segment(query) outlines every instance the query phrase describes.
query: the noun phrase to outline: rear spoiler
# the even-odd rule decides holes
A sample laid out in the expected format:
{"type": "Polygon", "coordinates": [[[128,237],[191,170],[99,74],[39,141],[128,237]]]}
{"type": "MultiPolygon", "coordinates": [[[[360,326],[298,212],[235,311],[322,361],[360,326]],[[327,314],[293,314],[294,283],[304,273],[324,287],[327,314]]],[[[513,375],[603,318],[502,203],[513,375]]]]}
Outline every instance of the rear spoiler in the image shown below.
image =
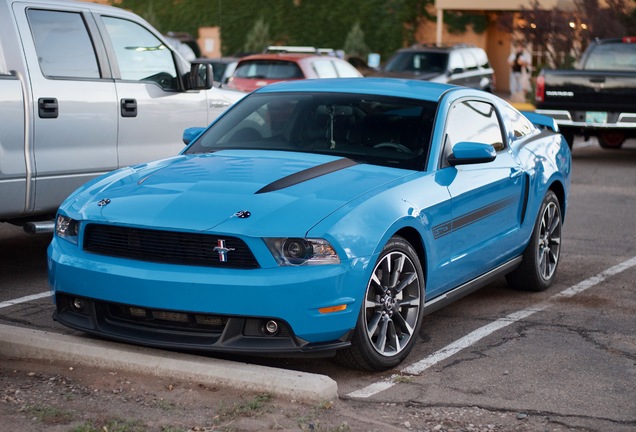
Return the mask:
{"type": "Polygon", "coordinates": [[[536,126],[543,128],[547,128],[552,130],[555,132],[559,132],[559,127],[554,118],[540,114],[530,111],[522,111],[521,113],[525,116],[536,126]]]}

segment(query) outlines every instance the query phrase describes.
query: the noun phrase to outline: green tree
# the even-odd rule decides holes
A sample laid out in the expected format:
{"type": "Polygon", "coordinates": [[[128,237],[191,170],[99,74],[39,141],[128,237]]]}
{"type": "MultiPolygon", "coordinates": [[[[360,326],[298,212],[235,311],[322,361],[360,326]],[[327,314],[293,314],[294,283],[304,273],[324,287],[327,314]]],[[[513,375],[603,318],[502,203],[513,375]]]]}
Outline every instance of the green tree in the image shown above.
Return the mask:
{"type": "Polygon", "coordinates": [[[364,33],[361,28],[359,22],[356,22],[347,35],[344,45],[344,50],[347,55],[352,56],[363,58],[369,53],[369,48],[365,42],[365,37],[364,33]]]}
{"type": "Polygon", "coordinates": [[[245,43],[243,47],[244,51],[248,53],[253,52],[262,52],[267,46],[271,44],[269,26],[262,17],[256,20],[256,21],[252,29],[246,34],[245,43]]]}

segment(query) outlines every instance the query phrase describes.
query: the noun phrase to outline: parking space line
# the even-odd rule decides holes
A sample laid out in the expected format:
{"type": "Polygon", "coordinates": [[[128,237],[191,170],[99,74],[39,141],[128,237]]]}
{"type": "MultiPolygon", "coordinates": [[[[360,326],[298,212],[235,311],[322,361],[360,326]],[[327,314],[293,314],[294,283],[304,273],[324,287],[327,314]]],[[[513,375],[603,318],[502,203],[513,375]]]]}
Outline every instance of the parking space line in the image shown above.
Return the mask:
{"type": "Polygon", "coordinates": [[[51,296],[51,291],[41,293],[27,296],[16,299],[10,300],[4,302],[0,302],[0,309],[12,306],[18,304],[27,302],[43,298],[51,296]]]}
{"type": "Polygon", "coordinates": [[[347,394],[350,398],[368,398],[395,385],[402,374],[419,375],[427,369],[448,358],[493,333],[512,324],[528,317],[547,308],[556,300],[563,298],[568,298],[580,293],[602,282],[608,278],[615,275],[636,265],[636,256],[623,262],[554,295],[547,300],[533,307],[516,312],[482,327],[477,329],[425,358],[401,370],[399,374],[394,374],[383,380],[347,394]]]}

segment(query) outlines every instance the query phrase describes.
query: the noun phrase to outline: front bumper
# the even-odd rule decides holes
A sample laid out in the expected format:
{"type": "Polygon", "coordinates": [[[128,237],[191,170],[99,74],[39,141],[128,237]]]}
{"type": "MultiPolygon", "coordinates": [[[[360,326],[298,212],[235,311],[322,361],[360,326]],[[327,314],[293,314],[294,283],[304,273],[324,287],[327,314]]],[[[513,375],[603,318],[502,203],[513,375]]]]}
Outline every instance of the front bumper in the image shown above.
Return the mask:
{"type": "Polygon", "coordinates": [[[348,345],[350,331],[355,327],[366,285],[366,260],[357,260],[337,265],[286,267],[254,269],[224,269],[143,262],[88,253],[68,242],[55,237],[48,249],[49,280],[57,303],[55,319],[72,328],[113,339],[156,347],[264,355],[321,352],[328,352],[348,345]],[[274,335],[261,333],[263,323],[274,320],[282,330],[274,335]],[[346,304],[346,309],[322,314],[320,309],[346,304]],[[76,300],[83,305],[76,308],[76,300]]]}
{"type": "Polygon", "coordinates": [[[67,326],[84,332],[119,341],[159,348],[238,354],[255,354],[273,356],[292,356],[296,355],[331,356],[338,349],[349,346],[350,332],[345,333],[339,340],[323,343],[310,343],[295,336],[287,323],[277,319],[224,316],[152,309],[113,303],[66,294],[58,293],[55,298],[56,302],[55,320],[67,326]],[[275,322],[275,331],[268,331],[268,326],[275,322]]]}

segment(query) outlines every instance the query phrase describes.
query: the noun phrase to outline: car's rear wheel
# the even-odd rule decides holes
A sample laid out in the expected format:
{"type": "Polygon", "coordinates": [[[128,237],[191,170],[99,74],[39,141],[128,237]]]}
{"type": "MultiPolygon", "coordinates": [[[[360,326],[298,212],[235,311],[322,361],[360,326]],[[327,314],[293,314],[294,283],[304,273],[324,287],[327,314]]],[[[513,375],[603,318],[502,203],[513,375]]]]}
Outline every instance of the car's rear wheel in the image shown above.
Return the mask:
{"type": "Polygon", "coordinates": [[[347,366],[367,370],[385,370],[397,365],[408,355],[416,341],[421,326],[424,301],[424,278],[418,255],[410,244],[401,237],[395,236],[384,247],[378,259],[366,288],[362,306],[352,341],[352,345],[348,348],[337,352],[336,359],[347,366]]]}
{"type": "Polygon", "coordinates": [[[598,135],[599,144],[602,148],[611,149],[617,149],[621,148],[626,138],[625,133],[621,131],[606,131],[598,135]]]}
{"type": "Polygon", "coordinates": [[[560,205],[557,197],[552,191],[548,191],[543,201],[530,241],[523,254],[522,263],[512,272],[506,276],[509,284],[512,288],[529,291],[543,291],[550,286],[555,276],[560,257],[562,221],[560,205]]]}

